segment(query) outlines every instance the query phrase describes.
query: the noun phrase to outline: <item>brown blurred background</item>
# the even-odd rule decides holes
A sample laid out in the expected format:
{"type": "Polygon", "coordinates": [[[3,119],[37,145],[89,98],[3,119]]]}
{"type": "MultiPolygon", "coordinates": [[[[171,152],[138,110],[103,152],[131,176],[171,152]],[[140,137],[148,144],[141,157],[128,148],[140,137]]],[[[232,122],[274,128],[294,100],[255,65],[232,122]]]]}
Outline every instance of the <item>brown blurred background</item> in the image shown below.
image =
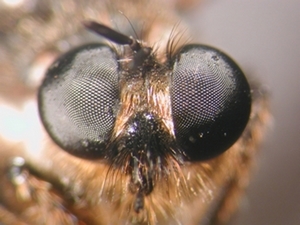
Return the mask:
{"type": "Polygon", "coordinates": [[[271,103],[274,120],[273,125],[266,138],[258,163],[258,167],[252,177],[251,184],[243,201],[241,211],[232,224],[233,225],[300,225],[300,121],[299,117],[300,109],[300,0],[225,0],[219,1],[205,0],[199,9],[194,9],[189,16],[189,20],[194,22],[193,26],[198,28],[193,32],[200,42],[220,48],[233,57],[247,73],[251,73],[269,88],[271,95],[271,103]]]}

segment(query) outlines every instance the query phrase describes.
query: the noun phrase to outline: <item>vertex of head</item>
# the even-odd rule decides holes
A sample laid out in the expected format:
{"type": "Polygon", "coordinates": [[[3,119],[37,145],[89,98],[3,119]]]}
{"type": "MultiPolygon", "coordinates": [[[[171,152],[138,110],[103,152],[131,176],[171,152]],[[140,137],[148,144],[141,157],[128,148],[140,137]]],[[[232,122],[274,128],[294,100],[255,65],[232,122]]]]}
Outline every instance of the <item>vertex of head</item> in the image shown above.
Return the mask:
{"type": "Polygon", "coordinates": [[[117,44],[122,45],[128,45],[134,53],[133,62],[130,67],[131,71],[137,68],[142,65],[144,61],[148,58],[152,51],[153,50],[149,47],[142,47],[139,42],[135,39],[131,37],[129,37],[110,28],[102,24],[92,21],[85,21],[83,23],[86,28],[104,37],[117,44]]]}

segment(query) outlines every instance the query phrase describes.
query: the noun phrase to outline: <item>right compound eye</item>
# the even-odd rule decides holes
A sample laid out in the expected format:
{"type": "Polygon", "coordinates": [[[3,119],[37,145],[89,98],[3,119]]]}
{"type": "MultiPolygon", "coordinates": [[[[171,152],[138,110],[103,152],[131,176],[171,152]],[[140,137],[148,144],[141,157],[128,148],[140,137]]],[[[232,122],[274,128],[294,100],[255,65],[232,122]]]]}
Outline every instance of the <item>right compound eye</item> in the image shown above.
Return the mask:
{"type": "Polygon", "coordinates": [[[179,51],[175,57],[170,91],[173,119],[177,143],[188,159],[192,161],[205,160],[212,158],[220,154],[229,148],[241,135],[248,121],[251,107],[251,99],[250,88],[244,74],[234,61],[228,56],[222,52],[211,47],[200,45],[186,45],[179,51]]]}
{"type": "Polygon", "coordinates": [[[114,126],[116,113],[119,101],[119,71],[116,53],[106,45],[94,44],[78,48],[60,57],[51,67],[48,71],[39,91],[39,109],[41,118],[44,125],[49,134],[56,143],[65,150],[72,154],[82,157],[91,158],[100,158],[105,156],[104,148],[107,144],[114,126]]]}

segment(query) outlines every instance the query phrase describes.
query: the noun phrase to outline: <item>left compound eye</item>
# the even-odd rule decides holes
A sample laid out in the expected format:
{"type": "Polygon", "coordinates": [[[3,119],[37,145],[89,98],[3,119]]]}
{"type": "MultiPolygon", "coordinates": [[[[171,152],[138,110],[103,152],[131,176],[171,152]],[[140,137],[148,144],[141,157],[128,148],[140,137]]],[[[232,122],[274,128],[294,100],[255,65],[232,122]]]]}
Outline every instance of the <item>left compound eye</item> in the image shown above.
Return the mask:
{"type": "Polygon", "coordinates": [[[233,60],[223,53],[211,47],[199,45],[186,45],[175,56],[170,91],[172,111],[176,139],[179,146],[191,161],[209,159],[220,154],[229,148],[239,137],[243,131],[248,121],[251,107],[251,97],[249,85],[242,71],[233,60]]]}
{"type": "Polygon", "coordinates": [[[67,53],[58,59],[47,72],[45,79],[39,90],[39,109],[41,118],[44,125],[49,134],[56,143],[63,149],[70,153],[81,157],[90,158],[100,158],[106,155],[105,150],[114,126],[116,113],[119,100],[119,71],[116,53],[110,47],[99,44],[90,44],[92,45],[83,46],[67,53]]]}

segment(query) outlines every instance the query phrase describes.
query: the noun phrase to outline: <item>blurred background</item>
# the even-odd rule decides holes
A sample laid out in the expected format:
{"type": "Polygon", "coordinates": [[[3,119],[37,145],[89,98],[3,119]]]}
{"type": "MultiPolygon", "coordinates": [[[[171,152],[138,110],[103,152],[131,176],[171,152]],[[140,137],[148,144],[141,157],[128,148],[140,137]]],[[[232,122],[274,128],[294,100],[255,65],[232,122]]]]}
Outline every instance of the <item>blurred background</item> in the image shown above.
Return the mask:
{"type": "Polygon", "coordinates": [[[204,0],[202,4],[189,15],[189,20],[194,22],[193,27],[197,27],[194,34],[198,41],[220,48],[233,57],[245,71],[255,76],[271,91],[271,104],[273,116],[273,124],[266,137],[258,162],[258,166],[253,174],[247,196],[243,201],[241,210],[231,225],[300,225],[300,117],[300,25],[300,0],[294,0],[224,0],[220,1],[204,0]]]}

